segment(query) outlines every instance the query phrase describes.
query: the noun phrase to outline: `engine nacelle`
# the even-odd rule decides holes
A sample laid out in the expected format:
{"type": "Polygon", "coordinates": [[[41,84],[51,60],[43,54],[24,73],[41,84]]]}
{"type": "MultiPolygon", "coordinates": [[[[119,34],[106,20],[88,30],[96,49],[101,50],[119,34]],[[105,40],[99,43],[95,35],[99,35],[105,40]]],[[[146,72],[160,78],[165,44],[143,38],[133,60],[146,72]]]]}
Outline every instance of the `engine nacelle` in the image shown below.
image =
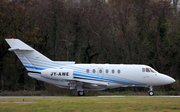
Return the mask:
{"type": "Polygon", "coordinates": [[[74,78],[74,71],[70,69],[45,69],[47,70],[43,70],[41,73],[41,77],[43,77],[53,79],[61,80],[66,79],[70,79],[70,80],[74,78]]]}

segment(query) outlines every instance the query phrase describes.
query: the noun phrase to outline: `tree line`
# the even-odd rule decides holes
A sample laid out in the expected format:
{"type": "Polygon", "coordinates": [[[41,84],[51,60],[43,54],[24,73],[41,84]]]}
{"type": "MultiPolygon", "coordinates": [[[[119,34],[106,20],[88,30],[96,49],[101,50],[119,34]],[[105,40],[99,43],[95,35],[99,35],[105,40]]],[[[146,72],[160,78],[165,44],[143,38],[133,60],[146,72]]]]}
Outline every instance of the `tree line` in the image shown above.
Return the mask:
{"type": "Polygon", "coordinates": [[[60,61],[74,61],[77,63],[93,63],[126,64],[145,64],[151,66],[159,72],[169,75],[177,80],[173,86],[167,86],[166,89],[180,91],[179,75],[180,71],[180,13],[178,8],[168,2],[164,1],[155,2],[150,0],[112,0],[108,3],[103,0],[84,0],[80,2],[75,2],[72,0],[0,0],[0,78],[0,90],[8,90],[12,91],[21,90],[46,90],[46,83],[38,81],[27,76],[27,72],[15,54],[8,51],[9,46],[4,39],[7,38],[16,38],[20,39],[48,57],[53,60],[60,61]]]}

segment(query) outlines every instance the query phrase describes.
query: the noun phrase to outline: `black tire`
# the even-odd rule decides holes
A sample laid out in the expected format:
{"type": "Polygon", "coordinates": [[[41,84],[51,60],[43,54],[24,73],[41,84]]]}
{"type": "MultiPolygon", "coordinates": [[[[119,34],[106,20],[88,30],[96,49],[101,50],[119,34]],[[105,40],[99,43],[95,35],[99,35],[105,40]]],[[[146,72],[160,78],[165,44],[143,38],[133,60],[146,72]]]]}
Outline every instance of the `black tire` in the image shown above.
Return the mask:
{"type": "Polygon", "coordinates": [[[154,92],[153,91],[149,91],[149,96],[153,96],[154,94],[154,92]]]}
{"type": "Polygon", "coordinates": [[[85,92],[84,94],[84,91],[78,91],[78,96],[84,96],[85,92]]]}

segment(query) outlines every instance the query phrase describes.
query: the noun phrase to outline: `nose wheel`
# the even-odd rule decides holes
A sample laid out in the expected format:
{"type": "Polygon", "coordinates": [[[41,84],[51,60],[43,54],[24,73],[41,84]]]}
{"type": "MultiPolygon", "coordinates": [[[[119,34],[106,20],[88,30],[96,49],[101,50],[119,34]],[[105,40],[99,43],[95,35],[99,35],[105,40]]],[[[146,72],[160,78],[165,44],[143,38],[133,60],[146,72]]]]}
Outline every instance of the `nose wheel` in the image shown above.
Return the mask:
{"type": "Polygon", "coordinates": [[[149,95],[149,96],[153,96],[154,95],[153,88],[152,86],[149,87],[150,89],[149,93],[148,91],[149,95]]]}
{"type": "Polygon", "coordinates": [[[149,91],[149,96],[153,96],[154,94],[154,92],[153,91],[149,91]]]}

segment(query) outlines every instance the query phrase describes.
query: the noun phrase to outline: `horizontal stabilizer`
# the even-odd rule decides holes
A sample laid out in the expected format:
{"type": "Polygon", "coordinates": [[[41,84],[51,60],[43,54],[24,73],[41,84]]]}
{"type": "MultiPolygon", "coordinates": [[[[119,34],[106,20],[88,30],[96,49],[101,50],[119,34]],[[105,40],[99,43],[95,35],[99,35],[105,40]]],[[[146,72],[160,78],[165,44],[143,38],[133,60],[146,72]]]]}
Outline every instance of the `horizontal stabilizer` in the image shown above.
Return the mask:
{"type": "Polygon", "coordinates": [[[17,48],[10,48],[7,50],[11,51],[15,51],[19,50],[26,51],[33,51],[33,49],[29,49],[17,48]]]}
{"type": "Polygon", "coordinates": [[[31,50],[35,50],[34,49],[23,42],[18,39],[5,39],[10,46],[12,48],[8,49],[11,51],[20,50],[29,50],[27,51],[31,50]]]}

